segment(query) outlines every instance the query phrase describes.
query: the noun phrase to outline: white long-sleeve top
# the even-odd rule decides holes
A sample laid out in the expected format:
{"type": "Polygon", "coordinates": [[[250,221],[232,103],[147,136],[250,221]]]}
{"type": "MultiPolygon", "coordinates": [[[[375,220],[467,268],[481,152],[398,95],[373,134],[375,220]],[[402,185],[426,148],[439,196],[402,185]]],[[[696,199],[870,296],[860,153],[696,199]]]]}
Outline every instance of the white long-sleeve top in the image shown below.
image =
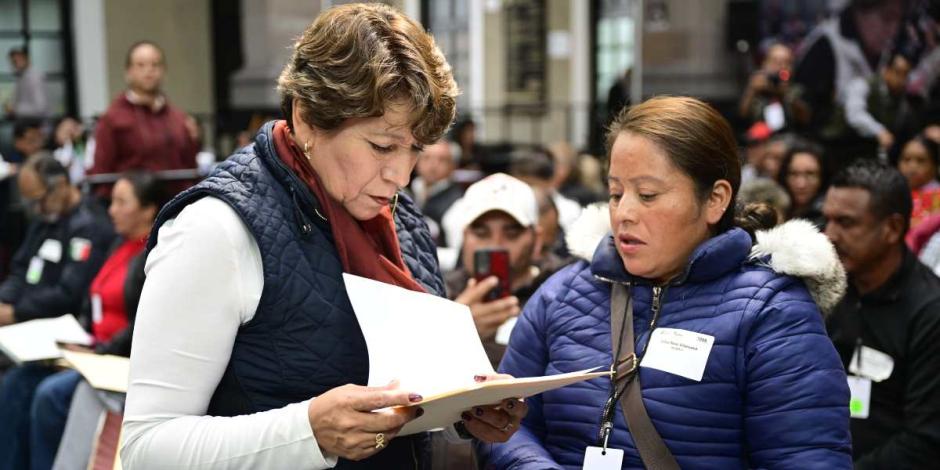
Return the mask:
{"type": "Polygon", "coordinates": [[[336,460],[323,455],[314,436],[307,414],[309,400],[269,411],[234,417],[205,417],[209,402],[227,366],[239,326],[251,320],[259,303],[263,287],[263,274],[260,251],[254,238],[233,209],[219,199],[207,197],[184,208],[175,219],[167,222],[159,229],[157,245],[148,258],[145,269],[147,277],[138,308],[132,348],[130,379],[125,411],[122,458],[125,467],[137,470],[173,468],[269,468],[322,469],[334,467],[336,460]]]}
{"type": "Polygon", "coordinates": [[[875,119],[870,113],[868,109],[868,97],[871,92],[868,80],[859,76],[849,82],[846,90],[845,105],[845,116],[848,123],[861,135],[867,137],[875,137],[886,129],[884,125],[875,119]]]}

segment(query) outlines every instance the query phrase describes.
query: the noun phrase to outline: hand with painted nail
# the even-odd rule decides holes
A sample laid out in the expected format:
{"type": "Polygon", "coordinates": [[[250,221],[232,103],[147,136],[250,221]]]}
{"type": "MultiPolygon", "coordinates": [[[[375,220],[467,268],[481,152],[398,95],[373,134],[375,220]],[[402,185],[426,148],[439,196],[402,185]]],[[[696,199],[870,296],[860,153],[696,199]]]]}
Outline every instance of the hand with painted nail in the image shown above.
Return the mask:
{"type": "Polygon", "coordinates": [[[308,409],[308,419],[317,442],[325,455],[341,457],[350,460],[362,460],[382,450],[398,433],[405,424],[423,414],[421,407],[403,408],[421,401],[422,396],[399,389],[396,380],[388,385],[383,387],[364,387],[351,384],[335,388],[311,400],[308,409]],[[390,407],[402,407],[388,410],[384,409],[390,407]]]}
{"type": "MultiPolygon", "coordinates": [[[[498,404],[485,406],[478,406],[461,414],[463,424],[467,431],[480,441],[488,443],[499,442],[506,442],[520,428],[522,419],[527,415],[528,407],[524,399],[508,399],[498,404]]],[[[473,377],[477,382],[481,382],[514,378],[505,374],[495,374],[486,376],[479,376],[473,377]]]]}
{"type": "Polygon", "coordinates": [[[499,284],[497,277],[491,276],[478,283],[475,279],[470,279],[465,289],[454,301],[466,305],[470,308],[475,325],[482,340],[488,340],[494,337],[498,328],[507,320],[520,313],[519,299],[514,296],[507,297],[490,301],[485,300],[486,295],[499,284]]]}

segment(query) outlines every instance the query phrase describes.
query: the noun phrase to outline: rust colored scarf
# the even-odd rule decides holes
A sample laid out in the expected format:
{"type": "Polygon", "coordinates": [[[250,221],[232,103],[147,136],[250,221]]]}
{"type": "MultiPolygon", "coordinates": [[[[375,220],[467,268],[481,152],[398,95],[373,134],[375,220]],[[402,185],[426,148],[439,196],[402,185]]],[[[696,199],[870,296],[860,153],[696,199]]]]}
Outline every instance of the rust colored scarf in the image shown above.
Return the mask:
{"type": "Polygon", "coordinates": [[[275,148],[279,158],[305,183],[320,203],[322,214],[329,222],[337,251],[345,272],[420,292],[425,292],[424,288],[412,277],[403,260],[393,217],[389,208],[385,206],[376,217],[365,221],[358,221],[339,203],[329,196],[323,187],[317,174],[309,164],[303,152],[294,141],[284,120],[276,122],[273,131],[275,148]]]}

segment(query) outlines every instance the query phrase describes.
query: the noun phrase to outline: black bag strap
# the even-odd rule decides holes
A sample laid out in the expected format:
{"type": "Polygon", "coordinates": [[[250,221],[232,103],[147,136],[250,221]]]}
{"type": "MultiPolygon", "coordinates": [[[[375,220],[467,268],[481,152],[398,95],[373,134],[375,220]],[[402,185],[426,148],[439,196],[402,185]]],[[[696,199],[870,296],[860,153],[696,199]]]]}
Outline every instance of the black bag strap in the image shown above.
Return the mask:
{"type": "MultiPolygon", "coordinates": [[[[636,370],[625,391],[619,399],[623,414],[636,447],[645,466],[651,470],[680,470],[679,465],[651,421],[642,399],[639,370],[636,370]]],[[[633,323],[633,303],[625,286],[617,283],[612,283],[611,298],[611,329],[612,351],[622,350],[622,356],[615,359],[615,369],[619,371],[621,364],[628,365],[630,357],[635,354],[633,323]],[[626,315],[621,314],[626,310],[626,315]]]]}

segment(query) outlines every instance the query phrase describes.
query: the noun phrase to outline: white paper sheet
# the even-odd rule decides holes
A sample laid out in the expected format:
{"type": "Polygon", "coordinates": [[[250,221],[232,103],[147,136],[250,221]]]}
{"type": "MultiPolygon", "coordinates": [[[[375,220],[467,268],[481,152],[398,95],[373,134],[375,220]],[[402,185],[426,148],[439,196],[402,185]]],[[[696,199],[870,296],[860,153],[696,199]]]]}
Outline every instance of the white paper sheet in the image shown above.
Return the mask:
{"type": "Polygon", "coordinates": [[[494,374],[493,370],[480,341],[468,307],[433,295],[410,291],[399,287],[344,273],[347,291],[367,344],[369,359],[369,386],[383,386],[395,379],[399,380],[402,389],[427,397],[475,384],[474,375],[494,374]]]}
{"type": "Polygon", "coordinates": [[[62,358],[57,342],[84,345],[91,345],[93,340],[70,313],[56,318],[32,320],[0,328],[0,349],[12,360],[17,363],[62,358]]]}
{"type": "Polygon", "coordinates": [[[384,386],[394,379],[399,380],[401,389],[423,395],[424,401],[411,406],[421,406],[425,412],[423,416],[406,424],[399,435],[404,435],[443,428],[460,420],[460,414],[476,406],[497,404],[506,399],[530,396],[585,380],[608,375],[606,371],[595,373],[593,369],[544,377],[530,377],[479,383],[473,381],[473,376],[494,373],[478,335],[468,307],[436,296],[411,291],[365,278],[343,274],[348,294],[366,341],[370,363],[369,386],[384,386]]]}

